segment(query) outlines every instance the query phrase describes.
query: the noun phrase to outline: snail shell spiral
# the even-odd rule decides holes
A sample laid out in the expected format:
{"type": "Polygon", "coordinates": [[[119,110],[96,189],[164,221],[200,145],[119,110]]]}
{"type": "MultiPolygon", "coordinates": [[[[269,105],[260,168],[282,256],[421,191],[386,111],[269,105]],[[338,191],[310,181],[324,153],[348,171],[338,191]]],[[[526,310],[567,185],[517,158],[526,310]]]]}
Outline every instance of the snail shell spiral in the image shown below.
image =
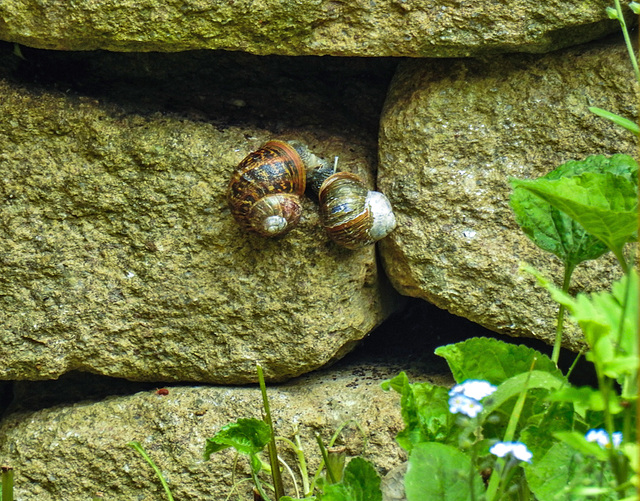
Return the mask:
{"type": "Polygon", "coordinates": [[[362,179],[354,174],[346,172],[338,172],[326,178],[319,189],[318,196],[323,224],[330,238],[340,245],[349,249],[356,249],[372,244],[388,235],[396,226],[396,220],[390,203],[386,196],[380,192],[368,190],[362,179]]]}
{"type": "Polygon", "coordinates": [[[302,212],[301,197],[305,191],[306,179],[305,167],[303,158],[309,158],[310,153],[299,143],[290,143],[274,140],[266,143],[259,149],[246,156],[240,163],[234,172],[228,187],[227,198],[231,213],[239,224],[245,229],[265,237],[283,236],[298,224],[302,212]]]}

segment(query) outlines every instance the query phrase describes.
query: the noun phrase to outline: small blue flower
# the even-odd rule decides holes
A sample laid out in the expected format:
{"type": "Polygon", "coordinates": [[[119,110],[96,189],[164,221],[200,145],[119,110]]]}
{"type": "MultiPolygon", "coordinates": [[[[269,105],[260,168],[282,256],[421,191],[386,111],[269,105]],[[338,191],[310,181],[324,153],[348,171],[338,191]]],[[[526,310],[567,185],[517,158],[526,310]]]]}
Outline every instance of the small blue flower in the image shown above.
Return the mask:
{"type": "Polygon", "coordinates": [[[450,397],[449,402],[448,400],[451,414],[461,413],[466,415],[469,417],[474,418],[483,410],[483,406],[476,400],[468,397],[460,393],[456,393],[450,397]]]}
{"type": "Polygon", "coordinates": [[[612,442],[614,448],[618,448],[622,442],[623,436],[621,432],[614,432],[612,435],[612,441],[609,440],[609,436],[605,429],[590,429],[585,436],[585,439],[589,442],[596,442],[600,447],[605,448],[610,448],[612,442]]]}
{"type": "Polygon", "coordinates": [[[509,454],[520,461],[531,462],[532,454],[527,448],[525,444],[518,442],[499,442],[490,447],[490,452],[498,457],[504,457],[509,454]]]}
{"type": "Polygon", "coordinates": [[[479,401],[483,398],[490,395],[498,388],[486,381],[480,380],[472,380],[467,380],[462,383],[455,386],[448,392],[450,396],[461,394],[469,398],[479,401]]]}

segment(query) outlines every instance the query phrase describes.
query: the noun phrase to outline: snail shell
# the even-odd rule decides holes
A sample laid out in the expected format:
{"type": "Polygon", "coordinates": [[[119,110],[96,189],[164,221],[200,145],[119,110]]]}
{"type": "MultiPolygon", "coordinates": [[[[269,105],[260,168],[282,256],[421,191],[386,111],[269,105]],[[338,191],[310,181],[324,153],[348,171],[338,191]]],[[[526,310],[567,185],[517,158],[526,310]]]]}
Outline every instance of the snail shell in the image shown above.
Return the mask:
{"type": "Polygon", "coordinates": [[[263,145],[260,149],[249,154],[242,160],[234,172],[228,187],[227,199],[232,214],[239,224],[248,231],[253,232],[265,237],[272,237],[284,235],[298,224],[302,212],[301,199],[306,186],[305,159],[311,161],[316,158],[301,143],[272,140],[263,145]]]}
{"type": "Polygon", "coordinates": [[[380,192],[368,190],[362,179],[352,173],[344,172],[338,172],[326,178],[319,189],[318,196],[323,224],[330,238],[340,245],[349,249],[355,249],[372,244],[388,235],[396,226],[396,220],[390,203],[386,196],[380,192]]]}

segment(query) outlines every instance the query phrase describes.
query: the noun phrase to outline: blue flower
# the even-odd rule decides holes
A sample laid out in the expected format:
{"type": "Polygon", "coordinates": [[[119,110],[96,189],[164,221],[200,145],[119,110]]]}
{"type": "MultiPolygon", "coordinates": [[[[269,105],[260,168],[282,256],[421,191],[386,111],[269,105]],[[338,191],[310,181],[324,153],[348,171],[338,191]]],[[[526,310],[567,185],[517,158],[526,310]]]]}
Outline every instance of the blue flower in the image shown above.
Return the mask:
{"type": "Polygon", "coordinates": [[[585,439],[589,442],[596,442],[600,447],[605,448],[610,448],[612,442],[614,448],[618,448],[622,442],[623,436],[621,432],[614,432],[612,435],[612,440],[610,441],[608,433],[603,429],[590,429],[585,436],[585,439]]]}
{"type": "Polygon", "coordinates": [[[483,409],[482,405],[479,401],[483,398],[493,393],[497,388],[486,381],[478,380],[466,380],[466,381],[453,387],[449,392],[449,404],[451,413],[461,413],[473,418],[477,416],[483,409]]]}
{"type": "Polygon", "coordinates": [[[504,457],[509,454],[520,461],[531,462],[532,457],[532,453],[527,449],[526,445],[520,442],[499,442],[490,447],[490,452],[498,457],[504,457]]]}
{"type": "Polygon", "coordinates": [[[486,381],[480,380],[473,380],[471,379],[455,386],[448,392],[450,396],[461,394],[469,398],[479,401],[483,398],[490,395],[498,388],[486,381]]]}
{"type": "Polygon", "coordinates": [[[448,402],[451,414],[460,413],[464,414],[469,417],[474,418],[483,410],[483,406],[476,400],[468,397],[460,393],[457,393],[450,397],[448,402]]]}

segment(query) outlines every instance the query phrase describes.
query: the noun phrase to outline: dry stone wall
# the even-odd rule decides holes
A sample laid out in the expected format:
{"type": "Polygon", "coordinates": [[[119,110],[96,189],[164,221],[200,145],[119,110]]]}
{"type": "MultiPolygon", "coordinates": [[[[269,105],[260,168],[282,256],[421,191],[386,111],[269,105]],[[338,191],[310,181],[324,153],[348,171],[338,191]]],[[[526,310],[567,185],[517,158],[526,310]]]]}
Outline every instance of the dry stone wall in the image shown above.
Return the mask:
{"type": "MultiPolygon", "coordinates": [[[[416,296],[502,334],[551,340],[555,305],[517,268],[522,260],[558,277],[559,263],[537,251],[521,234],[508,207],[508,176],[537,177],[567,160],[593,154],[636,153],[638,144],[629,134],[586,111],[596,105],[637,121],[637,92],[616,23],[606,17],[607,0],[572,2],[407,0],[335,2],[326,0],[205,2],[197,0],[107,0],[102,2],[0,1],[0,381],[4,403],[16,396],[0,422],[0,463],[15,466],[18,499],[151,498],[162,494],[146,464],[124,444],[139,439],[160,463],[178,499],[221,499],[229,493],[231,455],[220,455],[221,467],[201,461],[204,440],[228,421],[260,412],[257,389],[238,385],[255,381],[255,363],[261,363],[270,382],[290,381],[271,392],[277,423],[290,439],[297,422],[306,441],[318,432],[326,438],[347,419],[357,419],[371,440],[367,456],[382,474],[392,472],[384,500],[400,499],[403,455],[393,438],[402,426],[396,395],[380,392],[379,383],[402,368],[384,371],[385,359],[366,369],[336,369],[304,375],[341,359],[402,304],[401,295],[416,296]],[[378,245],[351,252],[336,246],[322,230],[314,197],[304,197],[302,223],[283,239],[267,240],[242,232],[230,214],[224,194],[232,171],[244,155],[273,138],[302,140],[318,155],[356,173],[390,197],[399,223],[395,232],[378,245]],[[130,380],[100,379],[108,389],[97,396],[71,380],[84,372],[130,380]],[[213,383],[226,386],[174,386],[164,396],[130,381],[213,383]],[[33,391],[36,384],[50,385],[44,393],[33,391]],[[79,398],[51,400],[51,393],[79,398]]],[[[577,272],[573,290],[606,288],[618,272],[606,258],[577,272]]],[[[421,343],[400,340],[392,330],[387,343],[405,345],[404,363],[426,348],[421,343]]],[[[451,340],[422,318],[418,336],[445,344],[451,340]]],[[[431,361],[422,363],[412,376],[424,379],[444,368],[431,361]]],[[[349,456],[359,454],[357,433],[348,433],[349,456]]],[[[582,339],[575,328],[564,346],[578,350],[582,339]]]]}

